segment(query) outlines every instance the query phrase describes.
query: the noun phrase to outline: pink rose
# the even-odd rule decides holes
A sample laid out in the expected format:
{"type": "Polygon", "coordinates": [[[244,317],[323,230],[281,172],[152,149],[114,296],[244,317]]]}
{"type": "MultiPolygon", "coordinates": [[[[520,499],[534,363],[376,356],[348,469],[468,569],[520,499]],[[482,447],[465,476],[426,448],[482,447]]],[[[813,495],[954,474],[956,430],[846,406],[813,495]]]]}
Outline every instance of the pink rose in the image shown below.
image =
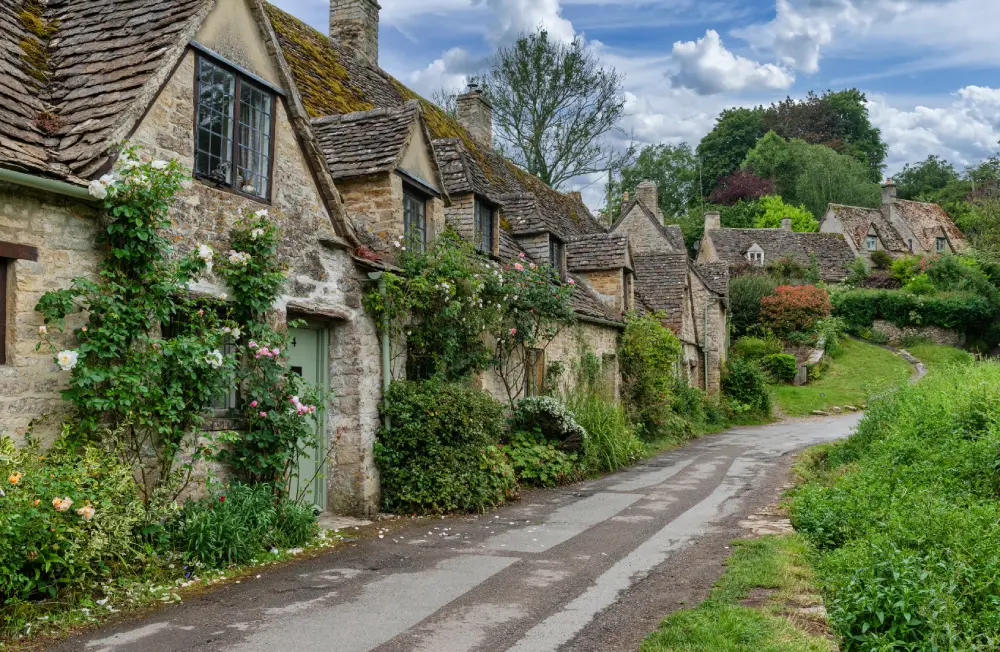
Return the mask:
{"type": "Polygon", "coordinates": [[[519,254],[519,256],[522,260],[523,259],[526,257],[526,254],[522,252],[522,253],[519,254]]]}
{"type": "Polygon", "coordinates": [[[271,352],[273,356],[278,356],[280,352],[281,351],[277,348],[273,348],[271,352]]]}
{"type": "Polygon", "coordinates": [[[250,405],[255,408],[258,406],[258,401],[254,400],[255,401],[252,401],[250,405]]]}
{"type": "Polygon", "coordinates": [[[569,285],[575,285],[575,280],[573,279],[569,279],[568,282],[569,285]]]}
{"type": "Polygon", "coordinates": [[[263,411],[259,413],[259,416],[262,418],[267,418],[267,412],[263,411]]]}
{"type": "Polygon", "coordinates": [[[518,263],[516,264],[515,265],[515,269],[520,272],[524,270],[524,266],[519,263],[518,263]]]}
{"type": "Polygon", "coordinates": [[[510,331],[510,335],[512,336],[516,335],[517,331],[517,329],[516,328],[512,328],[510,331]]]}

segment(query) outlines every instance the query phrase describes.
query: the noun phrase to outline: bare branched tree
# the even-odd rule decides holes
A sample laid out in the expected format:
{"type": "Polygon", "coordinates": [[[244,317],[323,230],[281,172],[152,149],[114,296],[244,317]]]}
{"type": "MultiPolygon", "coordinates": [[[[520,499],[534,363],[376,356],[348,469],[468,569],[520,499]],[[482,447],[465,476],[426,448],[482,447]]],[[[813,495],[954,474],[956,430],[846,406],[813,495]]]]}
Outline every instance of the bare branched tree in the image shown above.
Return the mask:
{"type": "Polygon", "coordinates": [[[545,30],[523,35],[512,45],[500,48],[494,57],[492,68],[482,80],[485,94],[493,106],[497,149],[516,163],[554,188],[573,178],[620,167],[632,157],[634,149],[631,145],[622,152],[610,145],[605,137],[616,130],[625,113],[624,77],[613,68],[602,68],[599,58],[579,38],[570,43],[553,42],[545,30]]]}

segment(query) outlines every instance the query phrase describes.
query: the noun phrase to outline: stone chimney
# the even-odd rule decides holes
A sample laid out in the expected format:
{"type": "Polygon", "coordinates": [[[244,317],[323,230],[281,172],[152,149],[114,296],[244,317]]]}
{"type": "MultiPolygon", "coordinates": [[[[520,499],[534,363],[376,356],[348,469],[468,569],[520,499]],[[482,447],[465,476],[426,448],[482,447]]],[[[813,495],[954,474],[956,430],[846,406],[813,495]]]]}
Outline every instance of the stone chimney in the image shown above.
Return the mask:
{"type": "Polygon", "coordinates": [[[705,229],[706,233],[711,230],[721,229],[721,214],[718,212],[709,212],[705,214],[705,229]]]}
{"type": "Polygon", "coordinates": [[[623,204],[629,202],[630,200],[630,195],[629,191],[625,190],[623,193],[623,204]]]}
{"type": "Polygon", "coordinates": [[[481,145],[492,148],[493,138],[493,107],[485,98],[481,89],[474,83],[470,83],[467,92],[457,98],[457,120],[472,136],[481,145]]]}
{"type": "Polygon", "coordinates": [[[897,188],[891,178],[886,180],[886,184],[882,186],[882,205],[890,204],[896,201],[897,195],[897,188]]]}
{"type": "Polygon", "coordinates": [[[792,232],[792,219],[787,217],[781,219],[781,229],[788,232],[792,232]]]}
{"type": "Polygon", "coordinates": [[[330,36],[338,40],[355,52],[358,57],[378,67],[379,53],[379,14],[381,7],[376,0],[330,0],[330,36]]]}
{"type": "Polygon", "coordinates": [[[582,192],[580,191],[570,191],[565,194],[572,199],[580,203],[583,203],[582,192]]]}
{"type": "Polygon", "coordinates": [[[649,209],[655,213],[659,213],[658,202],[658,187],[653,181],[645,180],[636,186],[636,198],[644,204],[649,209]]]}

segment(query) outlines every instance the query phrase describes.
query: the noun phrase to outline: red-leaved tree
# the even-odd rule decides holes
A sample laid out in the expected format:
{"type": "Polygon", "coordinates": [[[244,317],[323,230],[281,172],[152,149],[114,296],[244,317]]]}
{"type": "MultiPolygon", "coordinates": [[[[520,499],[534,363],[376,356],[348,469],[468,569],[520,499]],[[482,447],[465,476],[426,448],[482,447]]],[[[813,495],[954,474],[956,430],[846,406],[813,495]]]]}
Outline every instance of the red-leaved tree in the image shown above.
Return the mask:
{"type": "Polygon", "coordinates": [[[759,177],[750,170],[739,169],[727,176],[720,178],[717,186],[709,196],[710,203],[732,206],[743,200],[751,200],[775,193],[774,184],[769,180],[759,177]]]}
{"type": "Polygon", "coordinates": [[[786,286],[777,287],[774,295],[762,298],[761,319],[763,323],[779,334],[810,331],[820,319],[828,317],[832,310],[830,299],[826,290],[812,285],[786,286]]]}

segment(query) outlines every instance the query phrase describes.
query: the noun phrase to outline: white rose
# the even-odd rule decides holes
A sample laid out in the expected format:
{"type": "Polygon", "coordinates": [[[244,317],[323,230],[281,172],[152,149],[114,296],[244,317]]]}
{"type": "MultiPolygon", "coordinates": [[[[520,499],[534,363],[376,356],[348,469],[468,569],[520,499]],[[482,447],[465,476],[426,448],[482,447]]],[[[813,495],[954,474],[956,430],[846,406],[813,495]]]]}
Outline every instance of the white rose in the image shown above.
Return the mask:
{"type": "Polygon", "coordinates": [[[160,160],[156,160],[151,163],[152,169],[158,170],[162,170],[168,167],[169,163],[166,161],[160,160]]]}
{"type": "Polygon", "coordinates": [[[225,293],[223,293],[219,295],[219,299],[223,301],[225,301],[228,299],[228,295],[225,293]]]}
{"type": "Polygon", "coordinates": [[[210,262],[214,256],[214,252],[210,246],[204,244],[200,244],[198,248],[198,257],[206,262],[210,262]]]}
{"type": "Polygon", "coordinates": [[[205,360],[207,364],[216,369],[220,368],[223,363],[223,355],[219,350],[215,350],[206,355],[205,360]]]}
{"type": "Polygon", "coordinates": [[[267,209],[261,209],[261,210],[256,211],[255,216],[259,218],[267,218],[269,214],[267,209]]]}
{"type": "Polygon", "coordinates": [[[79,355],[77,351],[66,350],[58,353],[57,356],[57,363],[63,371],[72,371],[77,366],[79,355]]]}
{"type": "Polygon", "coordinates": [[[242,334],[240,329],[238,328],[233,328],[231,332],[232,337],[236,340],[239,340],[242,334]]]}
{"type": "Polygon", "coordinates": [[[108,193],[107,188],[100,180],[95,180],[89,183],[88,190],[90,195],[97,199],[101,199],[102,200],[106,198],[108,193]]]}
{"type": "Polygon", "coordinates": [[[108,174],[101,177],[100,180],[101,183],[106,186],[109,186],[113,184],[115,179],[112,175],[108,174]]]}
{"type": "Polygon", "coordinates": [[[257,228],[252,230],[250,235],[253,240],[255,240],[264,235],[264,230],[260,228],[257,228]]]}

